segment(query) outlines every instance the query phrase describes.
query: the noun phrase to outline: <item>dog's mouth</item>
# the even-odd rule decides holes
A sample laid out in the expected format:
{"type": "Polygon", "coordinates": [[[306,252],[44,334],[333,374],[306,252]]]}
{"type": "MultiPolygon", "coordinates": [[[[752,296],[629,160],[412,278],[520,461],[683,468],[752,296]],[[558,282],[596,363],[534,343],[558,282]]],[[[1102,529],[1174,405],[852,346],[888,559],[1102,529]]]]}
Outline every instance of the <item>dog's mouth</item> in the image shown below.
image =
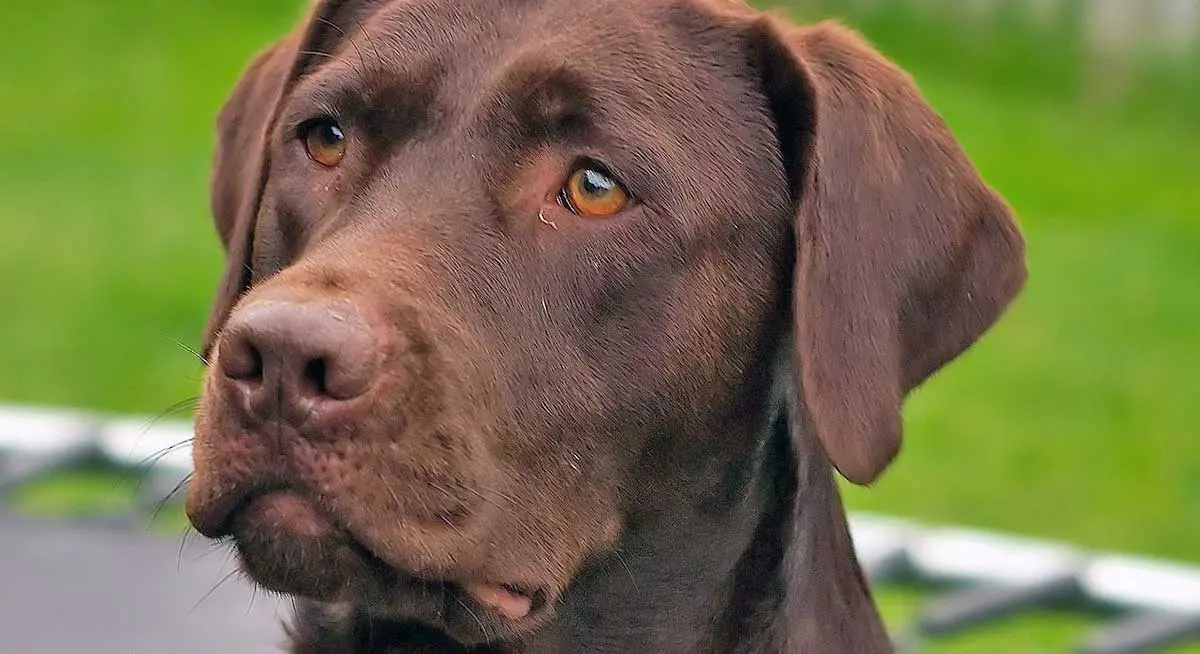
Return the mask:
{"type": "Polygon", "coordinates": [[[512,621],[520,621],[528,617],[538,609],[542,603],[542,591],[524,589],[511,584],[500,584],[484,582],[473,582],[464,586],[463,590],[476,601],[504,619],[512,621]]]}
{"type": "Polygon", "coordinates": [[[540,623],[550,608],[549,593],[539,588],[486,579],[427,579],[389,565],[306,496],[291,490],[272,490],[256,493],[231,510],[221,535],[233,541],[245,572],[258,584],[273,591],[321,601],[367,604],[397,620],[416,620],[435,626],[460,640],[479,641],[490,635],[519,632],[527,625],[540,623]]]}

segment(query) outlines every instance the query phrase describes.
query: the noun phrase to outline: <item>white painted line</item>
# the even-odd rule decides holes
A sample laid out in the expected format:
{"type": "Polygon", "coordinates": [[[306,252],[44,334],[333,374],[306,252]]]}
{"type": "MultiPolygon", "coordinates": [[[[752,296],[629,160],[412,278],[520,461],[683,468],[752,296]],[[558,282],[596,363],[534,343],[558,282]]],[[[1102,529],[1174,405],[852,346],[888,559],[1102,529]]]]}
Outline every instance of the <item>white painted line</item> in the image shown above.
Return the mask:
{"type": "Polygon", "coordinates": [[[910,540],[916,535],[917,527],[904,520],[869,514],[856,514],[849,517],[850,529],[855,550],[860,563],[868,577],[876,577],[886,574],[905,561],[910,540]]]}
{"type": "Polygon", "coordinates": [[[192,464],[191,439],[194,431],[191,423],[179,421],[164,421],[154,422],[150,419],[143,419],[127,417],[111,420],[103,425],[99,445],[102,452],[116,463],[132,467],[143,467],[153,464],[153,469],[165,472],[184,473],[190,471],[192,464]]]}
{"type": "Polygon", "coordinates": [[[1121,606],[1160,610],[1169,612],[1200,615],[1200,570],[1164,561],[1120,555],[1103,555],[1093,559],[1083,573],[1083,589],[1087,595],[1101,601],[1121,606]]]}
{"type": "Polygon", "coordinates": [[[1078,573],[1084,561],[1082,552],[1068,546],[1052,542],[1027,539],[970,529],[939,528],[927,531],[916,539],[909,552],[913,566],[921,573],[933,578],[1012,586],[1034,584],[1078,573]]]}
{"type": "Polygon", "coordinates": [[[94,417],[82,412],[19,406],[0,406],[0,451],[13,450],[23,454],[44,455],[53,455],[88,444],[98,423],[94,417]]]}

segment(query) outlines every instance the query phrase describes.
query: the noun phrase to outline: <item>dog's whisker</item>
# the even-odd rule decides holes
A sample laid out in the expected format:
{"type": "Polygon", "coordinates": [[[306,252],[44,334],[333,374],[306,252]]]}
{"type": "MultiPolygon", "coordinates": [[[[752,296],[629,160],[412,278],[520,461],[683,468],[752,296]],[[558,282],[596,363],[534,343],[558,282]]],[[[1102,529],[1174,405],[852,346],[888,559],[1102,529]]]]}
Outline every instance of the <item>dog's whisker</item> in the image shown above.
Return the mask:
{"type": "Polygon", "coordinates": [[[464,486],[465,490],[479,498],[491,507],[502,511],[516,522],[518,527],[527,533],[536,537],[536,531],[533,525],[527,521],[527,517],[519,512],[515,507],[521,505],[515,498],[500,491],[494,491],[495,495],[509,503],[509,504],[498,503],[493,497],[489,496],[474,488],[468,486],[464,486]]]}
{"type": "MultiPolygon", "coordinates": [[[[430,515],[432,510],[423,493],[414,493],[413,495],[421,505],[426,515],[430,515]]],[[[381,478],[379,482],[387,487],[390,495],[397,508],[402,506],[393,486],[388,484],[386,480],[381,478]]],[[[438,490],[445,494],[448,494],[446,490],[438,485],[436,481],[432,480],[427,480],[428,485],[436,490],[438,490]]]]}
{"type": "Polygon", "coordinates": [[[637,578],[623,556],[621,551],[618,547],[614,552],[615,557],[627,573],[632,583],[635,592],[640,593],[640,589],[637,580],[637,578]]]}
{"type": "Polygon", "coordinates": [[[257,584],[251,584],[251,592],[249,602],[247,606],[246,613],[248,616],[253,610],[254,604],[258,596],[258,592],[261,587],[257,584]]]}
{"type": "Polygon", "coordinates": [[[190,538],[196,533],[189,522],[185,527],[183,532],[179,538],[179,545],[177,553],[177,570],[182,569],[182,559],[184,551],[188,544],[190,538]]]}
{"type": "MultiPolygon", "coordinates": [[[[366,76],[368,67],[364,58],[361,50],[356,42],[354,38],[348,38],[347,41],[355,51],[362,66],[362,70],[357,72],[358,74],[365,77],[366,76]]],[[[353,63],[350,64],[353,68],[353,63]]]]}
{"type": "Polygon", "coordinates": [[[365,75],[368,68],[362,53],[358,46],[355,42],[353,38],[348,38],[344,29],[335,23],[323,17],[317,17],[317,21],[327,26],[336,31],[338,35],[346,39],[358,54],[359,60],[363,67],[361,71],[356,71],[361,75],[365,75]]]}
{"type": "Polygon", "coordinates": [[[151,420],[148,424],[152,427],[156,425],[162,420],[169,416],[173,415],[185,410],[195,410],[199,404],[200,395],[193,395],[182,399],[170,405],[151,420]]]}
{"type": "Polygon", "coordinates": [[[361,20],[356,17],[355,20],[366,41],[371,47],[374,52],[377,61],[381,68],[384,64],[383,59],[376,45],[361,20]]]}
{"type": "Polygon", "coordinates": [[[139,461],[137,465],[141,467],[148,466],[152,466],[158,463],[162,458],[183,447],[186,447],[194,443],[194,437],[188,437],[167,446],[151,454],[139,461]]]}
{"type": "Polygon", "coordinates": [[[146,432],[159,424],[163,420],[169,417],[185,410],[193,410],[198,406],[199,400],[199,396],[190,396],[170,405],[150,419],[145,426],[146,432]]]}
{"type": "Polygon", "coordinates": [[[482,634],[486,640],[490,640],[490,632],[484,621],[472,610],[470,606],[455,594],[454,599],[458,603],[478,625],[482,634]]]}
{"type": "MultiPolygon", "coordinates": [[[[142,425],[135,442],[130,445],[131,450],[137,447],[141,440],[146,437],[155,426],[168,416],[189,407],[193,408],[198,400],[198,397],[189,397],[172,404],[142,425]]],[[[183,444],[190,443],[192,439],[188,438],[155,452],[139,461],[135,466],[143,469],[137,485],[137,490],[140,490],[142,484],[153,466],[161,458],[183,444]]]]}
{"type": "Polygon", "coordinates": [[[159,335],[173,343],[180,348],[190,354],[199,361],[202,365],[207,366],[209,363],[207,359],[198,351],[179,340],[165,333],[160,332],[159,335]]]}
{"type": "Polygon", "coordinates": [[[209,542],[207,547],[196,556],[196,560],[202,560],[207,558],[218,552],[226,551],[228,556],[233,550],[232,543],[224,539],[209,542]]]}
{"type": "Polygon", "coordinates": [[[186,614],[189,616],[206,601],[214,595],[222,586],[239,573],[239,570],[235,569],[223,575],[220,580],[195,603],[186,614]]]}
{"type": "Polygon", "coordinates": [[[337,32],[339,36],[345,36],[345,31],[339,26],[335,23],[321,16],[317,16],[315,20],[333,29],[337,32]]]}
{"type": "Polygon", "coordinates": [[[219,569],[223,571],[228,566],[230,562],[233,558],[235,554],[235,548],[231,547],[226,548],[226,555],[219,569]]]}
{"type": "Polygon", "coordinates": [[[136,468],[140,470],[139,479],[135,490],[140,490],[145,481],[151,474],[155,466],[162,461],[162,459],[181,448],[189,446],[195,441],[190,437],[167,446],[145,457],[136,464],[136,468]]]}
{"type": "Polygon", "coordinates": [[[156,501],[155,505],[151,513],[151,522],[158,519],[161,512],[175,497],[192,479],[193,473],[189,472],[175,484],[173,488],[162,498],[156,501]]]}

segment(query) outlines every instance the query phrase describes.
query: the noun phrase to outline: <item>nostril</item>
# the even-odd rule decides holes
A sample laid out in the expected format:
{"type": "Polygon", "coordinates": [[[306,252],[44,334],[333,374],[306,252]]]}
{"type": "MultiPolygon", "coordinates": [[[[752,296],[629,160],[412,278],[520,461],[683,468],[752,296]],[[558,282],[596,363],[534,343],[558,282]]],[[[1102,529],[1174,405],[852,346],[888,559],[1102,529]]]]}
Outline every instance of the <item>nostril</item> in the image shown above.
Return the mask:
{"type": "Polygon", "coordinates": [[[261,382],[263,377],[263,358],[259,349],[251,342],[245,339],[239,339],[239,341],[231,347],[222,348],[220,360],[222,369],[227,377],[240,381],[255,382],[261,382]]]}
{"type": "Polygon", "coordinates": [[[328,356],[310,360],[304,367],[304,381],[306,386],[316,392],[318,396],[336,400],[349,400],[362,395],[371,385],[376,375],[376,365],[372,359],[373,350],[360,347],[361,351],[345,351],[334,353],[328,356]]]}
{"type": "Polygon", "coordinates": [[[305,366],[303,374],[304,378],[308,385],[320,395],[330,395],[327,385],[327,363],[325,358],[318,358],[309,361],[305,366]]]}

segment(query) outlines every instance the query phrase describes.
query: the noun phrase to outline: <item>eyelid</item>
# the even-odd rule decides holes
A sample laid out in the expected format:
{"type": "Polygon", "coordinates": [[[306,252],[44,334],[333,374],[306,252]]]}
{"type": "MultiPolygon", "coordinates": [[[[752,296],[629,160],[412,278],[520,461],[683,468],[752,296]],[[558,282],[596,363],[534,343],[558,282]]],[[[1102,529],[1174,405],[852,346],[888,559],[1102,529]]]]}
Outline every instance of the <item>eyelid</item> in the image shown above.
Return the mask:
{"type": "Polygon", "coordinates": [[[571,164],[566,169],[566,173],[562,181],[562,188],[565,188],[574,174],[581,169],[590,168],[601,172],[611,178],[621,186],[629,197],[631,202],[638,202],[639,195],[628,181],[626,176],[614,167],[598,157],[589,155],[580,155],[572,160],[571,164]]]}
{"type": "Polygon", "coordinates": [[[315,120],[326,118],[333,120],[345,129],[349,118],[338,107],[323,101],[315,101],[310,99],[299,103],[280,116],[279,125],[284,136],[297,136],[303,128],[309,125],[315,120]]]}
{"type": "Polygon", "coordinates": [[[303,139],[309,130],[319,124],[326,122],[331,123],[335,125],[345,133],[348,129],[336,116],[325,114],[311,116],[296,123],[292,131],[293,137],[303,139]]]}
{"type": "Polygon", "coordinates": [[[581,169],[590,168],[598,170],[613,178],[618,181],[621,181],[621,177],[616,172],[613,167],[605,163],[601,159],[588,155],[581,155],[573,159],[567,169],[567,180],[575,172],[581,169]]]}

